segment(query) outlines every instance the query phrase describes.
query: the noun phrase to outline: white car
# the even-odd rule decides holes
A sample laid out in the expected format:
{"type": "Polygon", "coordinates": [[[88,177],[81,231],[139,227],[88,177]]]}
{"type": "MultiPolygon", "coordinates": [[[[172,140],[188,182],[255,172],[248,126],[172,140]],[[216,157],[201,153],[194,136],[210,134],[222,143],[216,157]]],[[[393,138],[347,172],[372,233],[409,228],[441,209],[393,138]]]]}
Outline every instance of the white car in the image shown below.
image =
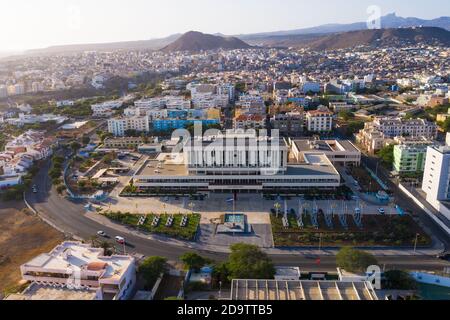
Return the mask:
{"type": "Polygon", "coordinates": [[[116,235],[115,239],[117,243],[121,244],[125,244],[125,239],[123,237],[117,236],[116,235]]]}
{"type": "Polygon", "coordinates": [[[108,235],[103,231],[98,231],[97,234],[98,235],[102,237],[106,237],[108,235]]]}
{"type": "Polygon", "coordinates": [[[383,208],[379,208],[378,211],[380,214],[385,214],[385,209],[383,208]]]}

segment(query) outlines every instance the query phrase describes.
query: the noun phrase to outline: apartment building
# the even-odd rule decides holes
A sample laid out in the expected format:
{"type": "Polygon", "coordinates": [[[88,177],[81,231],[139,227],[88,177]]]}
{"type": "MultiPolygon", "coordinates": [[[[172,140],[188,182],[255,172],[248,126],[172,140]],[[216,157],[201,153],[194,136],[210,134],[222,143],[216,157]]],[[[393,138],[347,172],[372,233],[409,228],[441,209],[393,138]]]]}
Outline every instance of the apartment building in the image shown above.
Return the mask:
{"type": "Polygon", "coordinates": [[[265,118],[260,115],[256,114],[254,115],[241,115],[233,119],[233,125],[234,129],[261,129],[265,128],[265,118]]]}
{"type": "Polygon", "coordinates": [[[426,200],[449,219],[450,219],[450,207],[447,202],[450,201],[450,145],[444,146],[428,146],[427,151],[422,187],[422,191],[426,194],[426,200]]]}
{"type": "Polygon", "coordinates": [[[397,137],[402,137],[419,138],[423,137],[428,140],[432,140],[436,138],[437,132],[437,124],[421,119],[417,119],[407,120],[395,117],[378,117],[371,122],[365,123],[365,127],[356,134],[356,141],[363,146],[368,152],[373,153],[381,149],[386,145],[393,142],[393,139],[397,137]]]}
{"type": "Polygon", "coordinates": [[[91,247],[90,245],[78,242],[66,241],[55,247],[51,252],[42,254],[21,265],[20,269],[23,279],[33,283],[44,284],[52,284],[58,286],[70,286],[77,290],[86,289],[97,290],[99,299],[108,300],[121,300],[129,297],[136,283],[136,271],[135,260],[132,256],[120,255],[104,256],[104,249],[91,247]]]}
{"type": "Polygon", "coordinates": [[[91,105],[91,109],[93,113],[93,117],[109,117],[114,114],[114,109],[116,109],[122,107],[124,101],[120,100],[116,100],[114,101],[107,101],[102,103],[96,104],[91,105]]]}
{"type": "Polygon", "coordinates": [[[308,131],[313,132],[328,132],[332,131],[333,127],[333,114],[327,107],[321,106],[316,110],[311,110],[306,112],[306,126],[308,131]]]}
{"type": "Polygon", "coordinates": [[[277,114],[273,116],[270,120],[270,122],[272,129],[279,130],[279,133],[294,136],[299,136],[303,131],[304,126],[305,122],[303,112],[288,112],[284,114],[277,114]]]}
{"type": "Polygon", "coordinates": [[[125,117],[109,119],[108,122],[108,132],[112,133],[115,136],[124,136],[127,130],[134,130],[140,132],[149,132],[150,130],[149,120],[148,116],[134,116],[132,117],[125,117]]]}
{"type": "Polygon", "coordinates": [[[408,173],[423,172],[425,165],[427,150],[428,146],[435,144],[433,142],[424,138],[420,139],[407,139],[403,137],[399,139],[394,139],[400,144],[396,144],[393,151],[394,157],[393,167],[395,172],[400,173],[408,173]]]}

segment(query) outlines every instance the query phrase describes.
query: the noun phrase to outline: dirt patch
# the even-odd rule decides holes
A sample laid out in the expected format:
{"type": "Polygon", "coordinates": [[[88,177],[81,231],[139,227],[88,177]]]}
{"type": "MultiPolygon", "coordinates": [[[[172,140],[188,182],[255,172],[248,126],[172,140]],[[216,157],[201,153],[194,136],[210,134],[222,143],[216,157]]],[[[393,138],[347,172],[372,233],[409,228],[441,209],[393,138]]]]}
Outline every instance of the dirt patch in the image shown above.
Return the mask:
{"type": "Polygon", "coordinates": [[[26,209],[22,208],[17,204],[11,204],[12,208],[0,208],[0,244],[0,296],[6,292],[16,287],[21,279],[19,268],[21,264],[42,253],[47,252],[64,240],[64,236],[59,232],[48,225],[32,214],[26,209]]]}

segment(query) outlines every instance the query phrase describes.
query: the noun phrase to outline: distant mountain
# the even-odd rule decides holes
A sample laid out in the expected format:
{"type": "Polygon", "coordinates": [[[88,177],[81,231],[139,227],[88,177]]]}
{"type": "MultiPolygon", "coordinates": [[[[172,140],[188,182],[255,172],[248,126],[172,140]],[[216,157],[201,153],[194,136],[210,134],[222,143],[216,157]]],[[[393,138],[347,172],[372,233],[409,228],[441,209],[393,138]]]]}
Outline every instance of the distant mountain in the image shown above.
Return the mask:
{"type": "MultiPolygon", "coordinates": [[[[147,40],[107,43],[85,44],[54,46],[46,48],[30,50],[23,53],[27,55],[65,54],[86,51],[140,50],[159,50],[163,48],[164,51],[188,49],[193,51],[220,48],[248,48],[249,45],[278,46],[286,47],[295,46],[303,46],[319,40],[325,35],[362,30],[367,30],[367,26],[366,22],[357,22],[348,24],[330,24],[322,25],[310,28],[297,29],[293,30],[240,35],[232,37],[227,37],[219,33],[212,35],[205,35],[198,32],[191,32],[184,34],[185,38],[177,43],[182,34],[175,34],[164,38],[147,40]]],[[[450,17],[444,17],[428,20],[412,17],[404,18],[392,13],[381,18],[381,27],[385,29],[394,28],[419,27],[436,27],[450,30],[450,17]]]]}
{"type": "Polygon", "coordinates": [[[102,51],[125,50],[158,50],[166,46],[179,38],[182,34],[175,34],[164,38],[160,38],[147,40],[119,42],[107,43],[85,44],[66,45],[56,46],[40,49],[29,50],[24,53],[26,55],[49,54],[65,54],[73,52],[94,51],[102,51]]]}
{"type": "Polygon", "coordinates": [[[226,49],[241,49],[250,48],[251,46],[243,41],[237,38],[233,37],[226,37],[208,34],[203,33],[194,31],[191,31],[184,34],[172,43],[161,49],[164,53],[165,52],[189,51],[194,52],[203,50],[226,49]]]}
{"type": "MultiPolygon", "coordinates": [[[[343,24],[327,24],[309,28],[296,29],[292,30],[272,32],[242,35],[236,36],[243,40],[256,40],[259,38],[265,38],[273,36],[290,36],[295,35],[318,34],[336,33],[360,30],[364,30],[367,29],[367,22],[355,22],[357,23],[343,24]]],[[[382,29],[405,27],[417,27],[421,26],[428,27],[439,27],[450,31],[450,17],[442,17],[430,20],[421,19],[419,18],[409,17],[405,18],[397,16],[394,12],[385,16],[381,17],[380,21],[382,29]]]]}
{"type": "Polygon", "coordinates": [[[429,27],[424,27],[420,28],[407,28],[385,29],[377,29],[353,31],[322,36],[308,43],[301,44],[301,46],[306,46],[314,50],[324,50],[348,48],[359,46],[376,46],[380,47],[387,46],[393,46],[403,44],[411,45],[424,44],[437,44],[450,46],[450,31],[441,28],[429,27]]]}

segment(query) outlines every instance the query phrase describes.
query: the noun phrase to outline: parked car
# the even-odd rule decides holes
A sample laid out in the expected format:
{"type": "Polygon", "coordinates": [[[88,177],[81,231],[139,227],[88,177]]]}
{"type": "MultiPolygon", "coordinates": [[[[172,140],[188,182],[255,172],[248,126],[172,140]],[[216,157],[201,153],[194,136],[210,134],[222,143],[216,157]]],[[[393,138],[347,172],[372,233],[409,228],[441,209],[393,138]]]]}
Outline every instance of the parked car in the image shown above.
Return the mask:
{"type": "Polygon", "coordinates": [[[103,231],[98,231],[97,234],[98,235],[102,237],[107,237],[107,234],[103,231]]]}
{"type": "Polygon", "coordinates": [[[444,252],[446,253],[442,253],[437,256],[437,258],[441,260],[450,261],[450,252],[444,252]]]}
{"type": "Polygon", "coordinates": [[[385,209],[383,208],[378,208],[378,212],[383,215],[384,213],[385,215],[385,209]]]}
{"type": "Polygon", "coordinates": [[[125,239],[123,237],[117,236],[116,235],[115,239],[117,243],[121,244],[125,244],[125,239]]]}

